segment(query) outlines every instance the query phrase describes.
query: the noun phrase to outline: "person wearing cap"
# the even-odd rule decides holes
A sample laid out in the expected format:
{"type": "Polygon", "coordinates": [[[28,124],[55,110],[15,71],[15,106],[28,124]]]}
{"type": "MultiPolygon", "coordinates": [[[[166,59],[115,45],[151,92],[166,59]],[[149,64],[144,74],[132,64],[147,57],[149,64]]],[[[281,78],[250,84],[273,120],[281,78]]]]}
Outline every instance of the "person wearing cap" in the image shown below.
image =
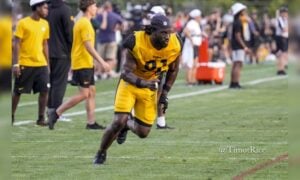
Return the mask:
{"type": "Polygon", "coordinates": [[[95,95],[96,93],[94,77],[94,59],[100,64],[105,71],[110,70],[109,66],[99,55],[94,47],[95,39],[95,32],[93,28],[91,23],[91,19],[96,15],[97,8],[95,0],[79,0],[79,6],[80,10],[82,10],[84,14],[75,24],[73,30],[73,41],[71,53],[71,68],[73,72],[73,77],[72,81],[74,86],[79,86],[79,92],[75,95],[70,98],[65,102],[57,108],[48,109],[48,119],[49,129],[53,130],[58,118],[62,115],[62,113],[78,104],[83,101],[87,102],[86,103],[87,121],[86,129],[104,129],[104,127],[98,124],[95,120],[95,95]]]}
{"type": "Polygon", "coordinates": [[[232,59],[233,63],[231,73],[231,81],[229,87],[229,88],[234,89],[240,89],[241,87],[239,83],[240,79],[240,75],[243,63],[245,59],[246,53],[251,53],[251,51],[248,47],[245,40],[248,36],[250,33],[249,29],[245,29],[248,27],[247,22],[247,17],[248,19],[246,12],[247,7],[244,5],[240,3],[235,3],[232,7],[231,9],[234,16],[234,20],[232,28],[232,36],[231,40],[232,52],[232,59]]]}
{"type": "Polygon", "coordinates": [[[277,75],[286,75],[285,67],[287,66],[288,62],[288,38],[289,34],[288,23],[288,9],[285,7],[281,7],[279,10],[279,15],[276,19],[276,34],[275,38],[276,42],[276,54],[278,59],[277,62],[277,75]]]}
{"type": "Polygon", "coordinates": [[[15,81],[12,99],[12,119],[14,122],[15,113],[22,93],[30,94],[33,89],[33,93],[39,93],[38,102],[38,119],[36,122],[37,125],[45,126],[46,124],[44,115],[47,102],[48,94],[48,90],[50,86],[49,82],[48,59],[48,49],[49,29],[49,25],[47,21],[43,19],[48,15],[48,0],[30,0],[30,4],[32,11],[31,16],[26,17],[20,20],[16,26],[16,30],[14,34],[13,67],[13,73],[15,77],[15,81]]]}
{"type": "Polygon", "coordinates": [[[157,106],[161,103],[165,110],[168,104],[167,97],[170,90],[177,76],[179,68],[179,57],[181,53],[181,42],[179,37],[174,33],[172,33],[172,28],[169,20],[166,16],[158,14],[151,19],[150,25],[146,26],[145,30],[136,32],[132,35],[128,36],[124,43],[124,46],[127,50],[126,58],[116,93],[114,108],[114,116],[112,124],[107,127],[103,136],[99,151],[97,153],[93,164],[102,165],[106,160],[107,150],[116,138],[118,144],[124,143],[126,139],[127,133],[130,130],[140,138],[146,138],[149,133],[157,115],[157,106]],[[159,77],[163,72],[167,72],[165,84],[160,84],[163,89],[158,101],[157,91],[159,87],[159,77]],[[135,114],[133,118],[129,118],[132,109],[134,109],[135,114]]]}
{"type": "Polygon", "coordinates": [[[183,47],[182,58],[182,62],[184,66],[187,70],[186,71],[186,82],[188,86],[196,84],[196,66],[198,61],[199,45],[200,47],[202,41],[201,34],[200,22],[201,20],[201,11],[198,9],[193,9],[189,14],[190,19],[188,21],[183,31],[185,39],[183,47]]]}
{"type": "Polygon", "coordinates": [[[146,17],[146,18],[143,19],[143,24],[144,26],[149,25],[150,25],[150,24],[152,17],[156,15],[156,14],[160,14],[166,16],[165,10],[160,6],[153,6],[149,11],[146,17]]]}

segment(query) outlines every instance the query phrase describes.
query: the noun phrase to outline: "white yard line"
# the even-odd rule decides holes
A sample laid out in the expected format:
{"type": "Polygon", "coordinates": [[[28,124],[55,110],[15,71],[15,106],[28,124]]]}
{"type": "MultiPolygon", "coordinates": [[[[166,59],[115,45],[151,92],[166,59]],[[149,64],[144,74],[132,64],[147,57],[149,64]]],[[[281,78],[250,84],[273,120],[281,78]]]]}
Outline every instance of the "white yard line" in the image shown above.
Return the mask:
{"type": "Polygon", "coordinates": [[[24,120],[22,121],[14,122],[14,126],[18,126],[23,125],[30,124],[34,122],[33,120],[24,120]]]}
{"type": "MultiPolygon", "coordinates": [[[[228,89],[228,85],[223,85],[223,86],[207,89],[202,90],[188,93],[183,93],[175,95],[173,95],[169,96],[169,99],[175,99],[187,97],[192,96],[204,94],[208,94],[209,93],[221,91],[227,89],[228,89]]],[[[277,77],[272,77],[266,78],[255,80],[248,82],[242,84],[249,85],[256,85],[261,83],[273,81],[288,78],[285,76],[275,76],[277,77]]]]}
{"type": "MultiPolygon", "coordinates": [[[[175,99],[182,98],[199,95],[204,94],[206,94],[220,91],[228,89],[228,85],[223,85],[223,86],[206,89],[201,90],[188,93],[182,93],[169,96],[169,99],[175,99]]],[[[286,76],[276,76],[274,77],[264,78],[251,81],[242,84],[253,86],[252,85],[262,84],[261,83],[273,81],[278,80],[285,79],[288,77],[286,76]]],[[[85,109],[84,111],[80,111],[63,114],[63,116],[68,117],[78,116],[81,115],[86,114],[86,113],[85,109]]],[[[114,106],[105,106],[107,107],[103,107],[97,108],[96,107],[95,112],[101,112],[106,111],[113,110],[114,106]]],[[[20,121],[13,124],[16,125],[20,125],[29,124],[35,121],[20,121]]]]}

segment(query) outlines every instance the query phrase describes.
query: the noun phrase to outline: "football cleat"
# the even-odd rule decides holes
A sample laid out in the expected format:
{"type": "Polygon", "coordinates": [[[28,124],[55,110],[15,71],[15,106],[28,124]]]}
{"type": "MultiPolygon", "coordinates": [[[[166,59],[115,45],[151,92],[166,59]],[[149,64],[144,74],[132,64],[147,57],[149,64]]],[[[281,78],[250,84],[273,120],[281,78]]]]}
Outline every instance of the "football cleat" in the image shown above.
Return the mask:
{"type": "Polygon", "coordinates": [[[119,133],[116,140],[118,144],[122,144],[126,141],[127,133],[129,129],[128,127],[124,127],[119,133]]]}
{"type": "Polygon", "coordinates": [[[176,129],[173,127],[171,127],[166,124],[165,126],[161,126],[157,124],[157,129],[163,129],[161,130],[166,129],[176,129]]]}
{"type": "Polygon", "coordinates": [[[101,154],[101,152],[97,152],[97,153],[93,162],[94,165],[100,165],[104,164],[104,163],[106,160],[106,152],[102,152],[101,154]]]}
{"type": "Polygon", "coordinates": [[[93,124],[88,124],[86,125],[86,129],[95,130],[100,130],[98,129],[102,130],[106,128],[105,126],[100,125],[96,122],[93,124]]]}

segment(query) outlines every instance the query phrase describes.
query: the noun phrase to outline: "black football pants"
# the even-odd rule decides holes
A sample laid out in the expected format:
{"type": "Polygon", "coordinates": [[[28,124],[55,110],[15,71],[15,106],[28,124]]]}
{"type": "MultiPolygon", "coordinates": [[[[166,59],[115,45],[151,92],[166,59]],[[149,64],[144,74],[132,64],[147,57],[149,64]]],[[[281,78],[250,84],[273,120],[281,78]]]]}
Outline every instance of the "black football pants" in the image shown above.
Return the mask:
{"type": "Polygon", "coordinates": [[[64,95],[66,90],[68,77],[68,73],[70,69],[70,66],[71,62],[69,58],[50,58],[50,83],[51,87],[50,87],[48,103],[48,108],[57,108],[62,104],[64,95]]]}

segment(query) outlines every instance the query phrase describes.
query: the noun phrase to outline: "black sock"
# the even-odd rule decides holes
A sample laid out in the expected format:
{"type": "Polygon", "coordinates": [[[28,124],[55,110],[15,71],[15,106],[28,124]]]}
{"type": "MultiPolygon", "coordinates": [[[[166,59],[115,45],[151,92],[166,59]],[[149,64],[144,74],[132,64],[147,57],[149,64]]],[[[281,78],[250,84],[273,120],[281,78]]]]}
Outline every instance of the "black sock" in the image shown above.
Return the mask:
{"type": "Polygon", "coordinates": [[[234,87],[238,85],[240,83],[235,82],[231,82],[230,85],[230,86],[234,86],[234,87]]]}
{"type": "Polygon", "coordinates": [[[44,115],[39,115],[38,120],[38,121],[42,121],[45,120],[44,115]]]}

